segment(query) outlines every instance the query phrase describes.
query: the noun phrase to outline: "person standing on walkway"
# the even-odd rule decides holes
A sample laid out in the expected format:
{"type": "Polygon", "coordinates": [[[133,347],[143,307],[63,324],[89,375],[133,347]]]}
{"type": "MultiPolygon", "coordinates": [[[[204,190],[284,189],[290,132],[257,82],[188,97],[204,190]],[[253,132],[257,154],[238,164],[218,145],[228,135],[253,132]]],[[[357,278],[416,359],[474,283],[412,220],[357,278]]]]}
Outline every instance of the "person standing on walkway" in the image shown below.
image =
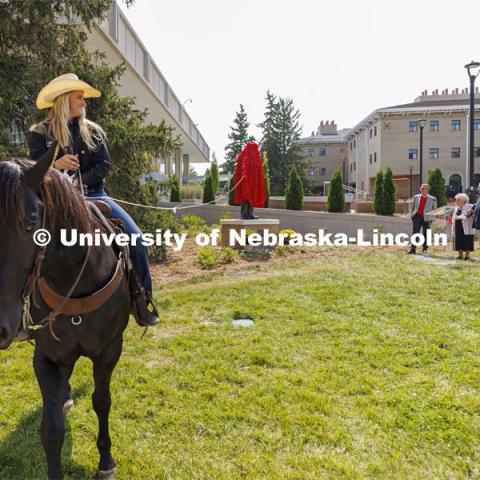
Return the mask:
{"type": "MultiPolygon", "coordinates": [[[[421,193],[414,196],[411,208],[412,230],[412,235],[422,232],[425,239],[422,248],[423,253],[426,253],[428,249],[426,242],[427,231],[430,229],[431,223],[428,219],[428,213],[437,208],[437,198],[429,194],[430,186],[425,183],[420,186],[421,193]]],[[[416,254],[416,246],[412,244],[407,254],[416,254]]]]}
{"type": "Polygon", "coordinates": [[[455,203],[456,207],[453,217],[454,223],[453,227],[454,239],[454,250],[458,252],[457,260],[471,260],[470,254],[474,249],[474,239],[475,229],[472,225],[474,221],[473,216],[468,214],[471,212],[473,205],[469,201],[469,196],[463,193],[458,193],[455,197],[455,203]]]}

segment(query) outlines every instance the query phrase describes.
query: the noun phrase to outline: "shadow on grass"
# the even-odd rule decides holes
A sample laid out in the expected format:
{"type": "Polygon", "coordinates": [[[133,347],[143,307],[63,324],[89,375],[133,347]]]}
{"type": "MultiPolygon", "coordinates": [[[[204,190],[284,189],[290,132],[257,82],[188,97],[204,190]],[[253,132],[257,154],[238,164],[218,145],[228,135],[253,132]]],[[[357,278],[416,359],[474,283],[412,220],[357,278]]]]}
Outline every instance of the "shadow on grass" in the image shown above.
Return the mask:
{"type": "MultiPolygon", "coordinates": [[[[40,437],[40,427],[42,415],[42,408],[41,406],[34,411],[22,417],[15,430],[6,437],[0,444],[0,480],[23,479],[40,479],[47,478],[47,465],[40,437]]],[[[89,472],[83,466],[76,463],[72,460],[72,433],[67,414],[65,421],[65,438],[62,451],[62,461],[65,478],[82,479],[94,478],[96,472],[89,472]]],[[[75,389],[72,396],[75,401],[86,395],[89,389],[86,383],[75,389]]],[[[21,405],[20,396],[18,400],[19,408],[21,405]]],[[[68,415],[74,415],[74,410],[68,415]]]]}

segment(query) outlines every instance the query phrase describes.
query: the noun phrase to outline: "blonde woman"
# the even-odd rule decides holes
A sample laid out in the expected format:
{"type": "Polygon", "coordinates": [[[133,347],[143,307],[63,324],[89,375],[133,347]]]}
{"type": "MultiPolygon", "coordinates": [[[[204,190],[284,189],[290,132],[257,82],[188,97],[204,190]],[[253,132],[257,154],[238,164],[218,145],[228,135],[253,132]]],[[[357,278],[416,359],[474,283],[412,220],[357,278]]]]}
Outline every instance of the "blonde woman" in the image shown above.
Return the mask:
{"type": "MultiPolygon", "coordinates": [[[[32,126],[27,138],[31,159],[38,161],[43,155],[53,155],[58,143],[59,149],[57,156],[54,160],[53,167],[73,174],[77,173],[86,189],[87,197],[99,199],[109,204],[112,209],[112,216],[124,222],[126,234],[142,234],[138,227],[130,216],[105,193],[104,180],[110,170],[110,160],[105,133],[100,126],[86,118],[86,98],[100,97],[102,93],[80,79],[75,74],[69,73],[55,78],[41,90],[37,97],[36,104],[39,109],[50,109],[44,121],[32,126]]],[[[133,265],[139,282],[131,288],[135,309],[134,313],[138,323],[143,326],[151,326],[158,323],[158,314],[152,300],[152,282],[148,264],[148,249],[142,245],[129,246],[133,265]]]]}
{"type": "Polygon", "coordinates": [[[458,193],[455,197],[455,208],[453,216],[453,220],[452,231],[454,235],[454,250],[458,251],[458,260],[471,260],[470,254],[474,249],[474,238],[475,230],[472,225],[473,223],[473,217],[468,215],[473,205],[469,201],[469,197],[463,193],[458,193]]]}

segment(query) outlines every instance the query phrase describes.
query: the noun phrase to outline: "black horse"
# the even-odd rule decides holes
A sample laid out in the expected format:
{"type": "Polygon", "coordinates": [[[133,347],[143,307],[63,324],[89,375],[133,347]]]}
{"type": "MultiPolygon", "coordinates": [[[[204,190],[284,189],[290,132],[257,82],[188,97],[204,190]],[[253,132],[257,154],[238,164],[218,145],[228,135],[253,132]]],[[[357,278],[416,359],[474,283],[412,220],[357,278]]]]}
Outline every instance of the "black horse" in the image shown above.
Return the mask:
{"type": "MultiPolygon", "coordinates": [[[[53,290],[64,296],[78,282],[72,293],[72,299],[86,297],[102,288],[111,280],[118,265],[118,258],[111,247],[97,246],[90,248],[81,246],[67,247],[61,245],[59,230],[75,228],[84,233],[93,231],[95,219],[85,200],[75,187],[57,171],[49,170],[51,158],[47,155],[36,164],[23,160],[0,162],[0,349],[8,348],[18,333],[22,322],[23,300],[25,285],[39,258],[39,249],[33,240],[33,232],[43,226],[51,232],[52,240],[41,256],[39,273],[53,290]]],[[[117,287],[107,301],[96,310],[81,317],[74,317],[61,314],[46,328],[35,331],[35,347],[33,363],[43,399],[43,414],[41,426],[41,437],[48,464],[49,479],[62,479],[61,450],[64,439],[63,406],[69,394],[69,379],[75,364],[81,355],[92,359],[95,388],[92,397],[93,407],[98,417],[99,429],[97,444],[100,455],[98,474],[105,479],[114,474],[116,465],[111,455],[111,442],[109,434],[110,384],[112,373],[121,355],[124,330],[128,323],[130,308],[130,296],[127,277],[123,275],[117,287]]],[[[51,311],[39,293],[34,293],[30,310],[33,324],[41,323],[51,311]]]]}

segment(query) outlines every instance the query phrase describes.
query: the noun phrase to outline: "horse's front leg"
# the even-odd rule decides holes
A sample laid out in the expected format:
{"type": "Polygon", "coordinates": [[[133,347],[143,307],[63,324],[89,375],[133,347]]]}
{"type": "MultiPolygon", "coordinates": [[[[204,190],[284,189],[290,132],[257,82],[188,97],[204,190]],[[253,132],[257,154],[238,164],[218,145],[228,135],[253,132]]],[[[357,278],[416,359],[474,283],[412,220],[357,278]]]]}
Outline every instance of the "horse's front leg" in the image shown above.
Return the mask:
{"type": "Polygon", "coordinates": [[[59,366],[53,363],[40,352],[37,347],[35,351],[33,363],[36,376],[41,390],[43,401],[43,413],[41,427],[41,438],[43,446],[47,459],[49,479],[63,479],[61,463],[61,451],[64,439],[64,426],[63,405],[66,397],[68,380],[74,367],[59,366]]]}
{"type": "Polygon", "coordinates": [[[110,386],[111,376],[121,354],[123,339],[120,337],[111,344],[97,357],[93,361],[93,366],[95,389],[92,398],[93,407],[97,415],[99,423],[99,431],[97,441],[97,445],[100,455],[100,459],[98,473],[98,478],[108,478],[115,473],[116,464],[111,455],[111,441],[109,431],[109,414],[111,405],[110,386]]]}

